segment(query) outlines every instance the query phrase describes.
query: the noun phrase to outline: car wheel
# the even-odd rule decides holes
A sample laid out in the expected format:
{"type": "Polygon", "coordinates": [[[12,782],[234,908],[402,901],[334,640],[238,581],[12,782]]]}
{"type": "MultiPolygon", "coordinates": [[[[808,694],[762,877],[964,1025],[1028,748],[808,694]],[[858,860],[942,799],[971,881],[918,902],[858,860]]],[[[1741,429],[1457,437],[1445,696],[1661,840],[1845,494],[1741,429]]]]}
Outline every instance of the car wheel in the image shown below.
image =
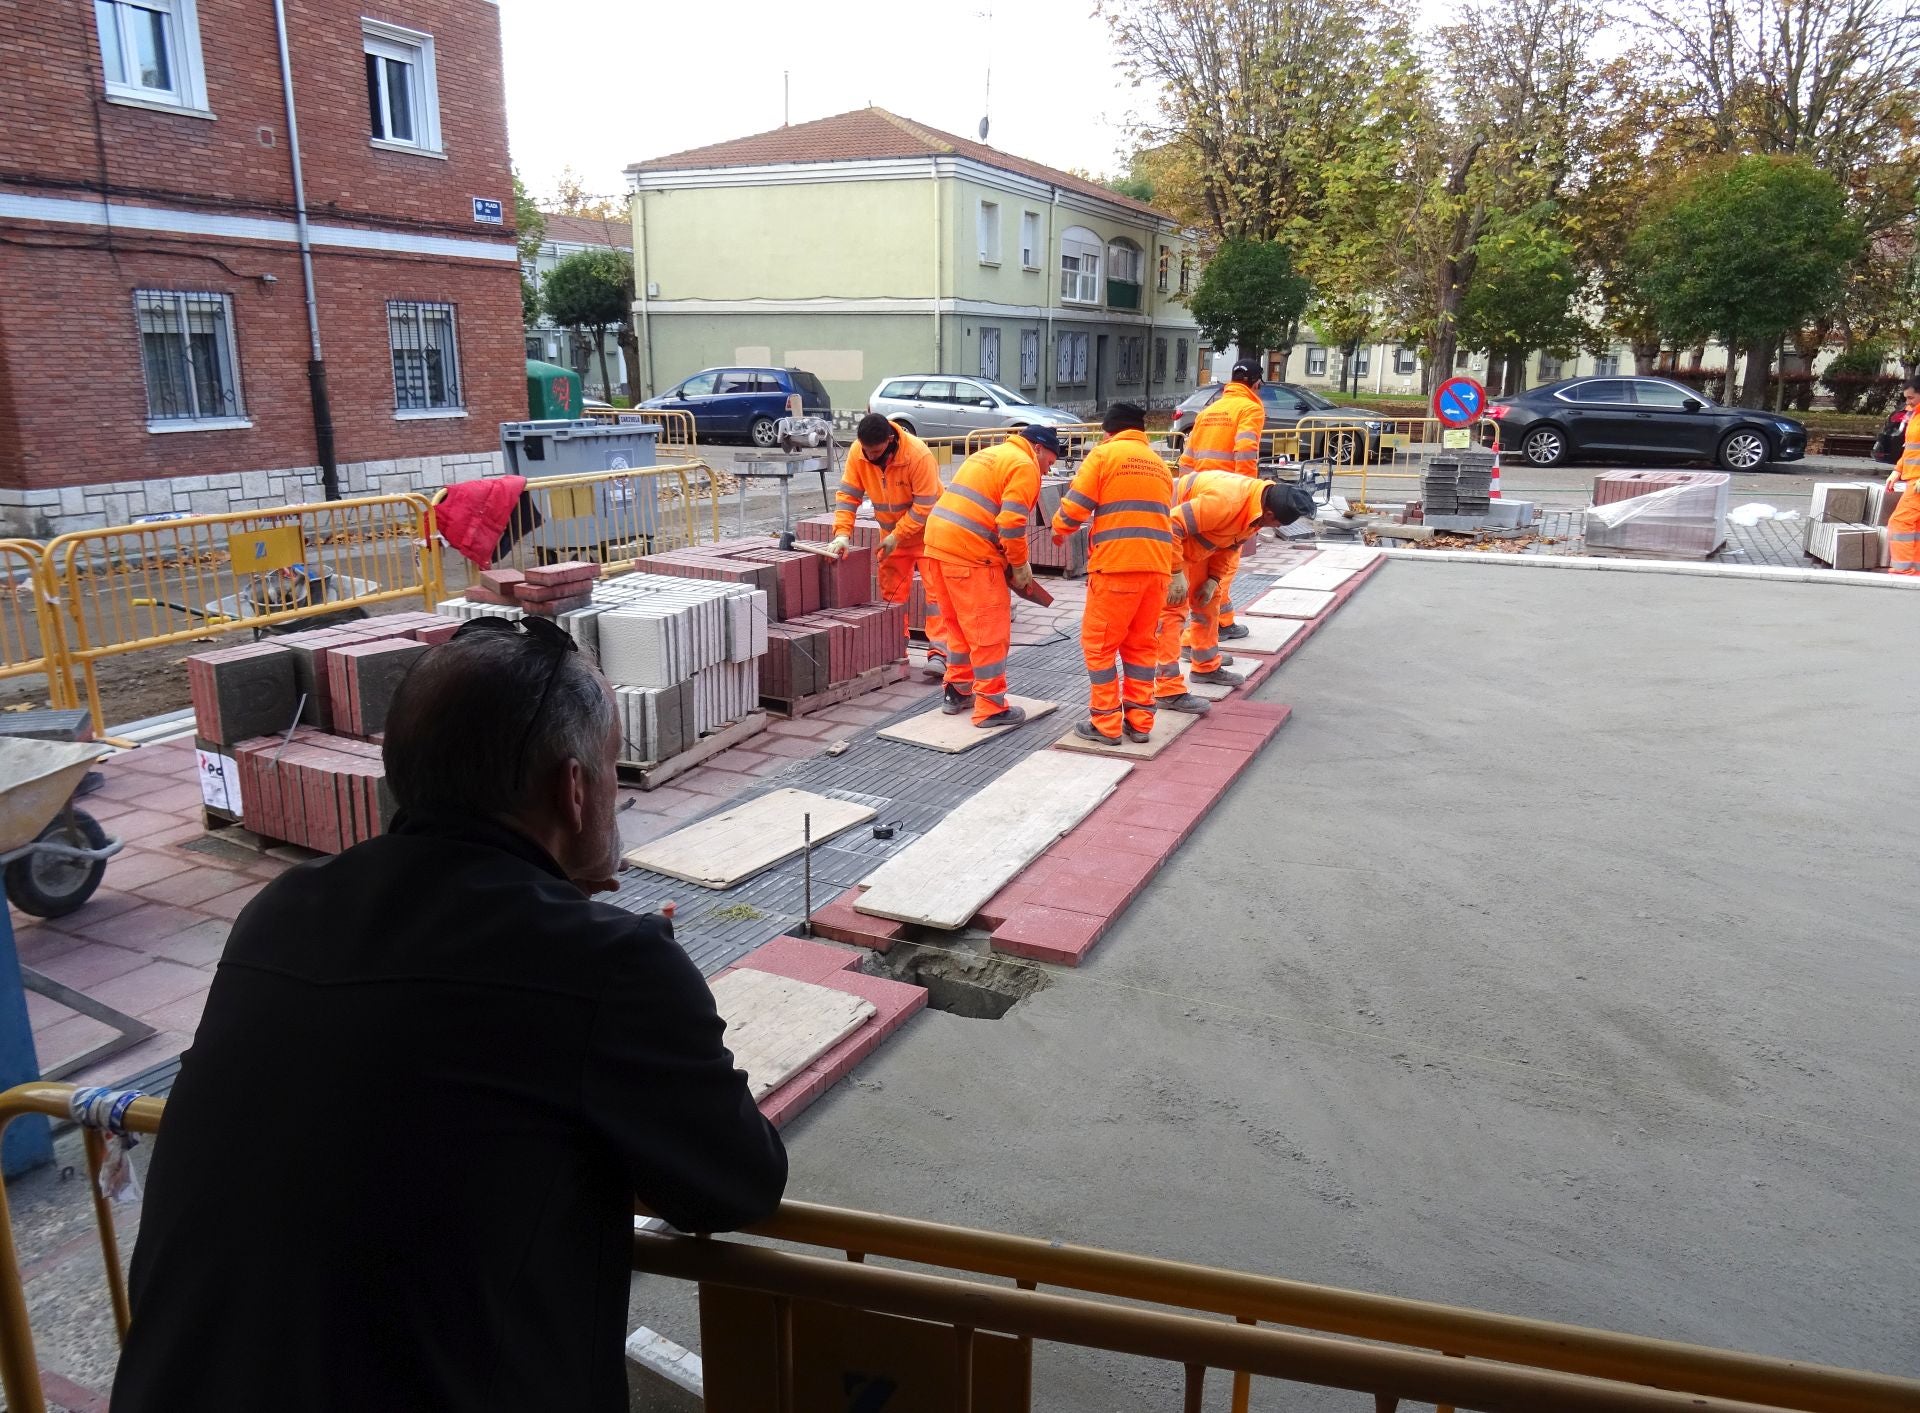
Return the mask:
{"type": "Polygon", "coordinates": [[[777,425],[773,419],[765,417],[756,417],[750,425],[749,438],[754,446],[765,449],[774,448],[778,442],[777,425]]]}
{"type": "Polygon", "coordinates": [[[1532,466],[1549,467],[1558,465],[1566,459],[1568,451],[1565,434],[1557,426],[1545,425],[1528,430],[1521,443],[1521,452],[1532,466]]]}
{"type": "Polygon", "coordinates": [[[1352,466],[1357,459],[1357,445],[1355,437],[1350,434],[1337,434],[1329,439],[1327,450],[1328,459],[1335,465],[1352,466]]]}
{"type": "Polygon", "coordinates": [[[1770,457],[1770,446],[1764,433],[1752,428],[1738,428],[1727,436],[1720,445],[1716,458],[1722,468],[1731,473],[1763,469],[1770,457]]]}
{"type": "Polygon", "coordinates": [[[916,430],[913,424],[908,420],[904,418],[895,418],[894,420],[901,430],[910,435],[917,435],[916,430]]]}
{"type": "Polygon", "coordinates": [[[1168,445],[1174,452],[1184,452],[1186,437],[1183,433],[1175,431],[1168,434],[1168,445]]]}

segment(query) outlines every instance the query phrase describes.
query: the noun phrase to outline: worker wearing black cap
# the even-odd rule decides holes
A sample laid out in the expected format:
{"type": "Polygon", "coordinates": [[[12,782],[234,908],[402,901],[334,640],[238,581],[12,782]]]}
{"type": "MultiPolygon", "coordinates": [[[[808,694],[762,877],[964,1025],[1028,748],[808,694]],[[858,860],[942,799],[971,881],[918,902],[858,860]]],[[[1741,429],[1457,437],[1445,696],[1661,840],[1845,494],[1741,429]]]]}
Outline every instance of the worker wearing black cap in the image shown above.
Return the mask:
{"type": "MultiPolygon", "coordinates": [[[[1219,398],[1198,414],[1188,436],[1179,465],[1182,472],[1228,471],[1250,477],[1257,477],[1266,408],[1258,392],[1262,372],[1254,360],[1243,358],[1236,362],[1219,398]]],[[[1226,640],[1247,636],[1248,630],[1236,624],[1231,597],[1231,575],[1219,587],[1219,638],[1226,640]]]]}

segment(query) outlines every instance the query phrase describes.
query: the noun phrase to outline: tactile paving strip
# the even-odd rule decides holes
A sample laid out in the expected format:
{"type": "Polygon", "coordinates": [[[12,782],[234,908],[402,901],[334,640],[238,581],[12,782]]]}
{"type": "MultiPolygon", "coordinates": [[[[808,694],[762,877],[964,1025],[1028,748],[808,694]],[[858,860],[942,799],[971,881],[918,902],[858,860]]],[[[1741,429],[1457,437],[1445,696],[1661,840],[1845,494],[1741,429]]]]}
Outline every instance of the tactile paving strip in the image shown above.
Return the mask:
{"type": "MultiPolygon", "coordinates": [[[[1051,747],[1066,723],[1084,718],[1091,697],[1077,632],[1010,653],[1008,681],[1020,694],[1058,701],[1062,709],[960,755],[948,755],[877,737],[878,730],[930,709],[939,689],[930,684],[924,699],[854,734],[844,756],[807,758],[725,803],[724,809],[775,789],[795,787],[872,806],[879,812],[872,824],[896,829],[893,839],[874,840],[870,825],[851,830],[812,852],[813,904],[816,909],[863,879],[884,860],[927,832],[955,807],[1029,754],[1051,747]]],[[[721,894],[637,868],[624,873],[610,902],[633,911],[654,911],[670,900],[678,904],[675,930],[678,941],[705,976],[710,976],[802,921],[806,915],[803,859],[795,857],[721,894]]],[[[1277,576],[1242,573],[1235,581],[1236,596],[1246,601],[1270,587],[1277,576]]]]}

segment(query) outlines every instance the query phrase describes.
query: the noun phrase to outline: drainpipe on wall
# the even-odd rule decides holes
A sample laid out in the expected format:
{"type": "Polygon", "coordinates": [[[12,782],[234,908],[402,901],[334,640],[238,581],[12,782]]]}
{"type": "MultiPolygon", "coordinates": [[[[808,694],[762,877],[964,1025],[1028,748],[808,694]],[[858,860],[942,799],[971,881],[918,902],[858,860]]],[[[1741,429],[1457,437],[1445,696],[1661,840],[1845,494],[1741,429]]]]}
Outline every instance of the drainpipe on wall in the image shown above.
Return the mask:
{"type": "Polygon", "coordinates": [[[645,214],[645,193],[643,187],[633,193],[633,224],[636,228],[636,254],[638,266],[636,281],[640,310],[640,337],[643,367],[642,399],[654,396],[654,360],[650,329],[650,262],[648,256],[645,214]]]}
{"type": "Polygon", "coordinates": [[[1054,312],[1059,266],[1054,252],[1055,220],[1059,198],[1057,186],[1050,188],[1046,250],[1043,256],[1043,284],[1047,291],[1045,331],[1041,353],[1041,386],[1043,390],[1043,405],[1052,405],[1057,392],[1054,382],[1054,312]]]}
{"type": "Polygon", "coordinates": [[[938,373],[945,371],[943,363],[943,341],[940,308],[940,290],[943,260],[943,227],[940,179],[936,160],[929,158],[933,205],[933,278],[932,285],[933,355],[932,371],[938,373]]]}
{"type": "Polygon", "coordinates": [[[310,233],[304,189],[284,0],[273,0],[296,213],[297,241],[301,259],[310,345],[308,376],[317,451],[321,472],[324,498],[338,501],[340,492],[334,428],[319,325],[310,233]]]}

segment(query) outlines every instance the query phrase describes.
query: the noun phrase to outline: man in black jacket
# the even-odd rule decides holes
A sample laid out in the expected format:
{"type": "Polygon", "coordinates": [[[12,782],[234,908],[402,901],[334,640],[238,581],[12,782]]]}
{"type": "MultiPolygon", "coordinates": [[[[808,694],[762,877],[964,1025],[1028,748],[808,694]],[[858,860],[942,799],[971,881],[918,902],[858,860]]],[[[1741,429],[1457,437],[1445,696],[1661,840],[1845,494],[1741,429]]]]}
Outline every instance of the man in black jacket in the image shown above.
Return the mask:
{"type": "Polygon", "coordinates": [[[729,1230],[770,1215],[786,1185],[786,1153],[731,1061],[711,995],[663,919],[589,900],[612,886],[618,858],[615,713],[607,687],[554,627],[489,621],[422,655],[393,704],[383,754],[401,812],[389,834],[277,878],[238,917],[156,1143],[131,1280],[133,1320],[112,1397],[115,1413],[215,1413],[219,1410],[625,1410],[624,1354],[634,1198],[683,1231],[729,1230]]]}

